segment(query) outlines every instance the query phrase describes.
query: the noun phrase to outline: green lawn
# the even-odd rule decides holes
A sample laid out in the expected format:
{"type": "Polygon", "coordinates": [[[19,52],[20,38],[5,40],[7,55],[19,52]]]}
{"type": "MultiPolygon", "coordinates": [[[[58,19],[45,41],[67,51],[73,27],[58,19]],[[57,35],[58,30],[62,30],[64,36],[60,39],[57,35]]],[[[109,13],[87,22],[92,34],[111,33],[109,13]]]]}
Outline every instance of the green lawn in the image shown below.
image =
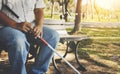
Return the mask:
{"type": "Polygon", "coordinates": [[[80,57],[81,58],[82,58],[87,61],[89,62],[89,66],[93,67],[95,67],[95,70],[100,72],[92,72],[94,70],[90,68],[89,69],[88,65],[85,64],[88,69],[90,72],[86,74],[100,74],[100,73],[101,72],[101,74],[116,74],[120,74],[120,37],[119,39],[120,35],[120,28],[82,28],[82,31],[84,35],[87,35],[91,37],[102,37],[97,39],[93,38],[86,40],[81,41],[81,44],[79,45],[80,55],[79,53],[80,57]],[[93,65],[94,63],[94,66],[93,65]]]}
{"type": "Polygon", "coordinates": [[[96,37],[120,37],[120,28],[82,28],[82,32],[87,35],[89,36],[96,37]]]}

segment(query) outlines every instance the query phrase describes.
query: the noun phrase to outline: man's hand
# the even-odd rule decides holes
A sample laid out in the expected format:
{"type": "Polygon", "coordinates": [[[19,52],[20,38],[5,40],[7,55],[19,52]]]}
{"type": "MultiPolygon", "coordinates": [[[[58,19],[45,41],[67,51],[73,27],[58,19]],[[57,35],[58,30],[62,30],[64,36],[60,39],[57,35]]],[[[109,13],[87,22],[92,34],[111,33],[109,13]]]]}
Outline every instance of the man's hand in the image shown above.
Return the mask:
{"type": "Polygon", "coordinates": [[[36,37],[43,35],[42,34],[42,29],[41,25],[38,25],[34,26],[34,27],[32,31],[32,34],[36,37]]]}
{"type": "Polygon", "coordinates": [[[16,28],[26,33],[30,31],[31,29],[32,31],[32,27],[33,28],[31,23],[27,22],[20,22],[22,23],[17,23],[17,24],[16,28]]]}
{"type": "Polygon", "coordinates": [[[41,34],[42,36],[42,25],[37,25],[33,27],[31,23],[27,22],[20,22],[22,23],[17,23],[16,28],[17,29],[22,31],[26,33],[29,33],[35,36],[36,37],[40,36],[41,34]]]}

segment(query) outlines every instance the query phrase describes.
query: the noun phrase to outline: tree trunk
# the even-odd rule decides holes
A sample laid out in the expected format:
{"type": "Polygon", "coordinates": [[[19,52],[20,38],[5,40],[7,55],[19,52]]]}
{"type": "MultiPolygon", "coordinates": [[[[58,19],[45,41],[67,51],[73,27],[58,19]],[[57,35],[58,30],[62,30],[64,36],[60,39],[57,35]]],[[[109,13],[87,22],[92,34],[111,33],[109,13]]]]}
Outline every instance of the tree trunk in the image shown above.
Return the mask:
{"type": "Polygon", "coordinates": [[[53,19],[54,9],[54,0],[51,0],[52,5],[51,10],[51,19],[53,19]]]}
{"type": "Polygon", "coordinates": [[[82,0],[77,0],[77,3],[75,16],[75,24],[73,30],[68,34],[73,34],[79,31],[80,29],[81,17],[81,12],[82,4],[82,0]]]}
{"type": "Polygon", "coordinates": [[[67,23],[68,20],[68,6],[69,0],[64,0],[65,5],[65,9],[64,18],[67,23]]]}

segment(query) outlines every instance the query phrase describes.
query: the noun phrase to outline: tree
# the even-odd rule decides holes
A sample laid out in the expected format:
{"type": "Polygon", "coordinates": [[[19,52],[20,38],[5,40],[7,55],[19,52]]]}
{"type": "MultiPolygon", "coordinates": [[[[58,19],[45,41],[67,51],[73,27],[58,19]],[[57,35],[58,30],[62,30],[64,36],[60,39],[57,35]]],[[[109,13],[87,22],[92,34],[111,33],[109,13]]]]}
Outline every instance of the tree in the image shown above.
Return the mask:
{"type": "Polygon", "coordinates": [[[68,34],[73,34],[79,31],[80,29],[81,17],[81,12],[82,4],[82,0],[77,0],[76,10],[75,17],[75,22],[73,30],[68,34]]]}
{"type": "Polygon", "coordinates": [[[51,17],[53,20],[54,8],[54,0],[51,0],[52,5],[51,10],[51,17]]]}

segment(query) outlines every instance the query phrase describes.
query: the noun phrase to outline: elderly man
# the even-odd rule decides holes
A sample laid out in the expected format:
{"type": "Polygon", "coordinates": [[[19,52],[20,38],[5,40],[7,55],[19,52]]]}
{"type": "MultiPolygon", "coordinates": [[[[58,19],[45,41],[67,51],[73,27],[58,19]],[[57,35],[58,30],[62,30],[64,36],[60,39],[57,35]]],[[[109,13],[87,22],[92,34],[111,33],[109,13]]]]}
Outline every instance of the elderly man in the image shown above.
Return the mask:
{"type": "MultiPolygon", "coordinates": [[[[26,36],[26,33],[28,33],[35,36],[36,37],[40,35],[42,35],[42,36],[49,44],[53,46],[53,48],[56,48],[57,44],[59,41],[59,37],[58,33],[54,30],[43,26],[44,11],[43,10],[45,6],[43,0],[0,0],[0,42],[1,44],[0,45],[4,45],[4,49],[7,50],[9,59],[11,66],[11,74],[27,74],[25,65],[27,58],[27,56],[29,52],[30,47],[30,43],[28,40],[26,36]],[[15,13],[13,13],[8,9],[10,9],[15,13]],[[17,15],[18,17],[15,16],[17,15]]],[[[33,65],[30,71],[31,71],[30,74],[45,74],[48,69],[53,53],[49,47],[48,47],[43,43],[39,41],[40,48],[41,48],[37,55],[37,56],[33,65]]],[[[36,38],[32,38],[33,40],[36,38]]]]}

